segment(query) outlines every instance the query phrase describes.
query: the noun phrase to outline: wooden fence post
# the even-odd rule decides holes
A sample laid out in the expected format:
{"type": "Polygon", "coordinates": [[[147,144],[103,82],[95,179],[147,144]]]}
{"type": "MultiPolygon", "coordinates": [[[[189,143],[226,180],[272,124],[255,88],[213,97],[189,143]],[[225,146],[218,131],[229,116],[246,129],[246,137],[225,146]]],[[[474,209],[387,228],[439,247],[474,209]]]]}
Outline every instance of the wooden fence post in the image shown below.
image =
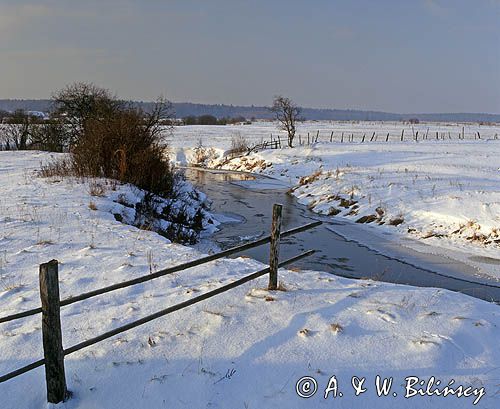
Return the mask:
{"type": "Polygon", "coordinates": [[[269,282],[268,289],[271,290],[277,290],[278,286],[278,268],[279,258],[280,236],[281,225],[282,215],[282,204],[273,204],[272,223],[271,230],[270,253],[270,260],[269,264],[270,268],[269,282]]]}
{"type": "Polygon", "coordinates": [[[60,314],[60,303],[58,273],[58,260],[52,260],[47,263],[41,264],[39,270],[40,293],[42,309],[42,327],[43,345],[45,364],[47,399],[49,403],[58,403],[67,400],[70,395],[67,389],[65,377],[64,360],[60,314]]]}

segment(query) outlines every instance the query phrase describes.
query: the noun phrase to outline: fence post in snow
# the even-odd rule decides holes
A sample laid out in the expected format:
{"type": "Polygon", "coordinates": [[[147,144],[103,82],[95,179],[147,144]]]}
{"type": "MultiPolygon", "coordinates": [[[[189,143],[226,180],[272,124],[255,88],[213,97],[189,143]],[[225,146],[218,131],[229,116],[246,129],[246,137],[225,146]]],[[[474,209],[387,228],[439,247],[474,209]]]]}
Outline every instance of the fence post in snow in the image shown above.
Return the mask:
{"type": "Polygon", "coordinates": [[[58,403],[64,401],[70,396],[66,385],[64,363],[64,357],[60,316],[60,303],[58,273],[58,260],[52,260],[47,263],[41,264],[39,270],[40,293],[42,309],[42,331],[47,393],[47,399],[49,403],[58,403]]]}
{"type": "Polygon", "coordinates": [[[277,290],[278,286],[278,268],[279,258],[280,236],[282,213],[282,205],[278,204],[273,205],[272,221],[271,230],[270,253],[270,260],[269,264],[270,268],[269,282],[268,289],[271,290],[277,290]]]}
{"type": "Polygon", "coordinates": [[[330,137],[330,142],[334,141],[333,140],[333,136],[334,132],[332,130],[330,137]]]}

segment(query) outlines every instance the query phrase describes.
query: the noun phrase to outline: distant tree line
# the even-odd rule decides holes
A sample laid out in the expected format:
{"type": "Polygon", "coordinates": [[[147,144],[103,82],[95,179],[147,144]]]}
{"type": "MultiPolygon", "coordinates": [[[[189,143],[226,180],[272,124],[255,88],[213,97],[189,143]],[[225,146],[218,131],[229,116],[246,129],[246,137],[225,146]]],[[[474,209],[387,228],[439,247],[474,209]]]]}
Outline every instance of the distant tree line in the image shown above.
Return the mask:
{"type": "Polygon", "coordinates": [[[243,123],[246,124],[251,124],[251,121],[247,121],[246,117],[240,116],[230,118],[228,117],[218,118],[212,115],[203,115],[197,116],[191,115],[183,118],[182,120],[182,124],[187,125],[222,125],[243,123]]]}

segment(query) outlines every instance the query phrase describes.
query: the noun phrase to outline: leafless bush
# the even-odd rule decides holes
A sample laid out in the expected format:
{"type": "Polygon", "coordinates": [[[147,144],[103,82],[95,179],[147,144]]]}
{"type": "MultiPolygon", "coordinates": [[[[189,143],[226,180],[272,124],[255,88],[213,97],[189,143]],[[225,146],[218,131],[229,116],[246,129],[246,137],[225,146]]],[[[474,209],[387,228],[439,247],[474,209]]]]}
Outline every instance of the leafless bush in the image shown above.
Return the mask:
{"type": "Polygon", "coordinates": [[[105,189],[103,185],[94,179],[91,179],[91,180],[89,184],[89,193],[91,196],[98,197],[104,197],[105,195],[105,189]]]}
{"type": "Polygon", "coordinates": [[[7,151],[12,149],[19,150],[24,150],[28,149],[28,144],[29,144],[33,128],[33,118],[25,112],[21,110],[17,110],[12,116],[7,123],[2,128],[2,143],[7,151]]]}
{"type": "Polygon", "coordinates": [[[235,156],[240,155],[249,151],[249,144],[246,138],[239,133],[237,133],[231,137],[231,148],[229,152],[231,156],[235,156]]]}
{"type": "Polygon", "coordinates": [[[208,162],[216,158],[216,151],[212,148],[205,147],[201,138],[200,138],[196,147],[193,149],[194,153],[194,165],[203,167],[207,166],[208,162]]]}
{"type": "Polygon", "coordinates": [[[39,176],[44,177],[51,177],[60,176],[64,177],[73,176],[79,176],[75,172],[71,158],[61,158],[61,159],[45,164],[41,164],[40,170],[39,172],[39,176]]]}
{"type": "Polygon", "coordinates": [[[54,100],[58,113],[65,121],[67,132],[66,140],[70,148],[70,159],[56,162],[42,168],[42,175],[52,176],[59,173],[63,176],[70,174],[81,177],[105,177],[131,184],[158,195],[167,197],[172,193],[174,182],[174,172],[166,154],[167,146],[162,135],[163,128],[162,123],[165,118],[171,116],[171,105],[167,100],[159,99],[151,112],[147,113],[117,100],[106,90],[91,84],[77,83],[67,87],[55,95],[54,100]]]}

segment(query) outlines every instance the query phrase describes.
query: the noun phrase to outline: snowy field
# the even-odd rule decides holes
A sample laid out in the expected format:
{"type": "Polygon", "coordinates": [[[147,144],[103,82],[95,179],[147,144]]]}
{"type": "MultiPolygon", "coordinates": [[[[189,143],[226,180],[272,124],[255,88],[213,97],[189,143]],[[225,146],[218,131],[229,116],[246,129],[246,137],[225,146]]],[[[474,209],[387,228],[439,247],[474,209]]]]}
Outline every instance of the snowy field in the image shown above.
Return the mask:
{"type": "MultiPolygon", "coordinates": [[[[365,141],[370,140],[375,132],[377,141],[385,141],[388,132],[390,141],[400,141],[402,132],[404,141],[410,141],[416,138],[420,141],[427,136],[427,140],[435,140],[437,131],[439,140],[448,139],[457,140],[459,133],[466,140],[476,140],[478,131],[481,139],[489,139],[500,138],[500,126],[492,124],[483,125],[468,123],[431,123],[405,124],[401,122],[318,121],[307,121],[298,123],[296,145],[298,145],[299,137],[303,143],[307,143],[308,132],[311,140],[316,137],[319,130],[318,142],[330,141],[330,137],[333,130],[333,141],[340,142],[343,132],[345,143],[352,134],[355,142],[360,142],[365,134],[365,141]]],[[[275,139],[279,133],[283,144],[285,140],[285,134],[276,128],[276,122],[266,121],[258,121],[248,125],[239,124],[220,126],[205,126],[201,125],[183,126],[176,126],[169,142],[172,148],[182,148],[195,145],[201,140],[205,146],[225,149],[229,149],[231,138],[240,135],[253,144],[259,143],[263,140],[270,140],[271,133],[275,139]]]]}
{"type": "MultiPolygon", "coordinates": [[[[468,408],[500,408],[500,313],[499,306],[442,289],[416,288],[370,281],[344,279],[318,272],[292,270],[280,270],[280,279],[288,291],[267,292],[265,277],[66,357],[66,377],[74,398],[56,407],[67,408],[301,408],[323,407],[368,408],[468,408]],[[304,376],[315,377],[319,391],[308,400],[296,394],[296,382],[304,376]],[[375,376],[393,377],[393,385],[388,397],[376,397],[375,376]],[[337,398],[322,396],[333,375],[338,382],[337,398]],[[461,384],[469,396],[437,396],[448,385],[456,392],[461,384]],[[356,397],[350,380],[365,377],[365,392],[356,397]],[[434,396],[422,396],[433,375],[441,384],[428,387],[434,396]],[[419,393],[413,383],[412,375],[424,383],[419,393]]],[[[51,155],[37,152],[0,152],[0,316],[39,306],[38,264],[56,257],[60,262],[60,289],[63,298],[142,275],[202,256],[191,248],[173,244],[160,235],[118,222],[113,215],[118,194],[131,194],[127,185],[105,190],[104,196],[92,197],[88,184],[70,180],[37,178],[36,171],[51,155]]],[[[66,347],[215,288],[262,267],[258,262],[245,258],[222,260],[62,308],[63,338],[66,347]]],[[[0,375],[42,357],[39,315],[0,325],[0,375]]],[[[2,409],[37,409],[45,407],[44,368],[39,368],[0,385],[2,409]]],[[[264,159],[274,163],[272,168],[295,181],[296,168],[312,174],[325,159],[333,160],[340,147],[328,151],[317,147],[261,154],[264,159]],[[294,154],[305,166],[293,168],[294,154]]],[[[344,161],[362,157],[354,145],[345,146],[344,161]]],[[[416,156],[394,165],[393,172],[405,165],[412,172],[416,156]]],[[[470,179],[480,166],[493,166],[484,158],[471,170],[470,179]]],[[[361,163],[351,165],[363,178],[361,163]]],[[[310,183],[311,194],[322,189],[310,183]]],[[[497,145],[489,144],[492,159],[497,145]]],[[[389,166],[387,159],[376,167],[389,166]]],[[[384,157],[375,151],[377,161],[384,157]]],[[[412,150],[421,145],[408,145],[412,150]]],[[[422,159],[427,154],[416,152],[422,159]]]]}
{"type": "MultiPolygon", "coordinates": [[[[479,276],[486,276],[500,281],[500,139],[496,139],[500,133],[500,127],[468,124],[426,124],[410,125],[399,123],[353,123],[307,122],[299,125],[297,133],[302,135],[302,142],[309,132],[311,143],[319,131],[318,143],[307,144],[290,149],[267,150],[228,161],[223,155],[231,146],[231,140],[238,134],[250,141],[270,140],[271,132],[275,137],[279,132],[272,123],[258,123],[254,125],[177,127],[171,139],[173,159],[182,164],[195,162],[197,141],[201,137],[206,150],[213,147],[207,166],[254,172],[262,172],[286,182],[299,201],[319,213],[363,223],[359,230],[367,228],[398,240],[403,237],[417,239],[411,242],[416,250],[451,257],[472,266],[479,276]],[[458,139],[458,134],[464,131],[465,139],[458,139]],[[353,134],[355,142],[348,142],[348,137],[353,134]],[[406,138],[401,143],[400,136],[403,131],[406,138]],[[338,142],[344,131],[344,143],[338,142]],[[385,143],[386,133],[390,134],[389,141],[385,143]],[[360,143],[364,134],[366,143],[360,143]],[[331,131],[335,134],[330,143],[331,131]]],[[[286,137],[281,133],[283,144],[286,137]]]]}

